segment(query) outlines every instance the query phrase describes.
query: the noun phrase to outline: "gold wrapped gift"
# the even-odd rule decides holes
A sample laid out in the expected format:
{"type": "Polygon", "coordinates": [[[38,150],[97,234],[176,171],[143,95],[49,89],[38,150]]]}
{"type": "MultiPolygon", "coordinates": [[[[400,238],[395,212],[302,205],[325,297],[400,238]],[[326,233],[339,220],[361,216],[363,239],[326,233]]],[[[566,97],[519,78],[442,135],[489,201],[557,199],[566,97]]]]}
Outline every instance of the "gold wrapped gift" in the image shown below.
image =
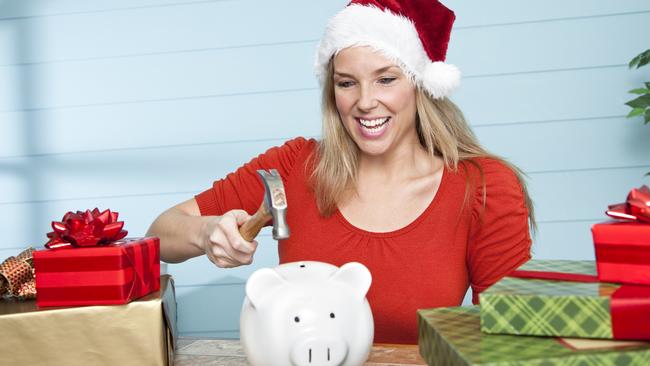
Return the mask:
{"type": "Polygon", "coordinates": [[[168,274],[161,277],[160,290],[125,305],[45,308],[38,308],[34,300],[23,301],[9,300],[0,300],[0,332],[2,339],[0,343],[0,364],[23,365],[63,365],[67,366],[108,365],[173,365],[174,349],[174,341],[176,337],[176,303],[173,279],[168,274]]]}

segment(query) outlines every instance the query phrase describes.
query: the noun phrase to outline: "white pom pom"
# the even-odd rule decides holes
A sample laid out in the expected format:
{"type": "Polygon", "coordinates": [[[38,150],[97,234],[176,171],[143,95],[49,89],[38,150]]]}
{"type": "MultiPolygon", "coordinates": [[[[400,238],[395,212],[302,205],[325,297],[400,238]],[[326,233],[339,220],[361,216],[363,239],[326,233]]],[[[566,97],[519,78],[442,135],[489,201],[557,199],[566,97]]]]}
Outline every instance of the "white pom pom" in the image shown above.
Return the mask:
{"type": "Polygon", "coordinates": [[[453,65],[438,61],[427,64],[422,75],[422,85],[434,99],[441,99],[450,95],[453,90],[459,86],[461,73],[457,67],[453,65]]]}

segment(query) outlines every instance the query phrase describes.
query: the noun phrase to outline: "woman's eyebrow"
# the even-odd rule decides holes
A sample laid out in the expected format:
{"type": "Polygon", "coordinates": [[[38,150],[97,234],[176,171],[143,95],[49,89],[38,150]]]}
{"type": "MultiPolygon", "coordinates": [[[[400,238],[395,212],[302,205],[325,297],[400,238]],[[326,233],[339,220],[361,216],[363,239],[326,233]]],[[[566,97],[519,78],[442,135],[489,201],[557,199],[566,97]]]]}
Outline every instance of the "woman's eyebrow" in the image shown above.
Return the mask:
{"type": "MultiPolygon", "coordinates": [[[[389,66],[382,67],[373,71],[374,76],[375,75],[383,73],[387,71],[392,68],[397,67],[396,65],[387,65],[389,66]]],[[[344,72],[340,72],[336,71],[333,73],[337,76],[344,77],[348,77],[353,78],[353,75],[344,72]]]]}
{"type": "Polygon", "coordinates": [[[336,72],[335,70],[334,74],[335,76],[346,77],[352,78],[354,77],[350,74],[341,72],[336,72]]]}
{"type": "Polygon", "coordinates": [[[395,65],[389,65],[378,69],[374,71],[374,74],[380,74],[385,72],[391,69],[391,68],[398,67],[395,65]]]}

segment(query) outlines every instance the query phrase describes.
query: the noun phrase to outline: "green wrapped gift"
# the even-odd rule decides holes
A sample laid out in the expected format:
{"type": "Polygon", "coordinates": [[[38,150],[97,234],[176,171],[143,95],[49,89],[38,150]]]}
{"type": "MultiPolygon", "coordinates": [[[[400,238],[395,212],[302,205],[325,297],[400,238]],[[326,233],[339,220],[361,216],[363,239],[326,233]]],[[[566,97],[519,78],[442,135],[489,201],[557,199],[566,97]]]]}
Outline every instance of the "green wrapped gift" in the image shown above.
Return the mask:
{"type": "Polygon", "coordinates": [[[461,366],[480,365],[501,366],[552,366],[588,366],[592,365],[607,366],[612,365],[641,366],[650,365],[650,343],[591,340],[576,340],[591,342],[588,346],[578,346],[582,349],[570,346],[572,340],[550,337],[543,337],[485,334],[480,331],[479,307],[456,307],[418,310],[419,342],[420,353],[428,365],[461,366]]]}
{"type": "MultiPolygon", "coordinates": [[[[481,313],[481,330],[486,333],[503,334],[574,337],[612,339],[613,335],[610,311],[610,297],[620,285],[616,284],[594,282],[590,283],[505,277],[486,290],[480,295],[481,313]]],[[[596,275],[596,264],[592,261],[542,260],[531,260],[519,268],[519,270],[532,271],[557,272],[576,274],[596,275]]]]}

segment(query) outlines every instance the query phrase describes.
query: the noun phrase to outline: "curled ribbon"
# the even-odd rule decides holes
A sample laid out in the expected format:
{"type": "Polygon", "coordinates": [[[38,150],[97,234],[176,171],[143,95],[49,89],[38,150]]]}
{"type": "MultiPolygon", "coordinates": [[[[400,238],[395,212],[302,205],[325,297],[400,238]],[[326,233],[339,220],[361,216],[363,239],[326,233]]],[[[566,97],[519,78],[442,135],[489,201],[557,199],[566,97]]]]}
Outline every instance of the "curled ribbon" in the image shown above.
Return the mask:
{"type": "Polygon", "coordinates": [[[7,295],[24,299],[35,298],[36,294],[33,265],[32,248],[28,248],[16,256],[12,256],[3,261],[0,265],[0,296],[7,295]]]}
{"type": "Polygon", "coordinates": [[[650,223],[650,190],[645,184],[639,188],[632,189],[628,194],[626,202],[612,205],[609,205],[606,214],[611,217],[618,219],[650,223]]]}
{"type": "Polygon", "coordinates": [[[101,212],[96,208],[92,210],[72,212],[67,212],[64,216],[61,222],[53,221],[52,224],[53,231],[46,235],[50,240],[45,244],[45,248],[52,249],[78,247],[101,246],[123,238],[127,235],[128,231],[122,230],[124,222],[118,221],[118,212],[112,212],[108,209],[101,212]]]}

